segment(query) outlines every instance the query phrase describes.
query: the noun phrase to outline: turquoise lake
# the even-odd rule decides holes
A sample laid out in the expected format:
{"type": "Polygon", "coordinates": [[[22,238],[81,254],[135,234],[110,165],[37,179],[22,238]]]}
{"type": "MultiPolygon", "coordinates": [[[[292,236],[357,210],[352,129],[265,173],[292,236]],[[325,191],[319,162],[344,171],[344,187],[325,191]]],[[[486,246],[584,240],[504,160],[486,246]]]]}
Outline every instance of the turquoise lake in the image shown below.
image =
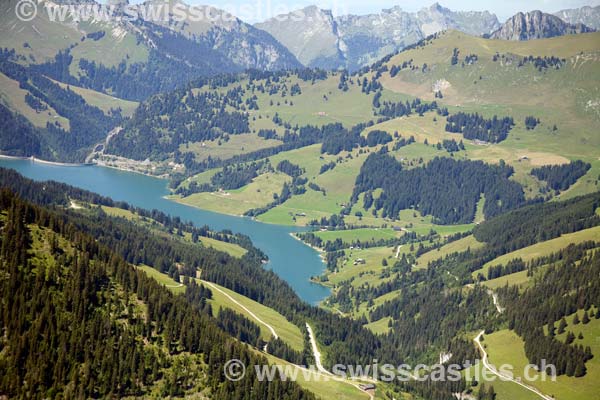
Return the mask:
{"type": "Polygon", "coordinates": [[[300,228],[264,224],[250,219],[219,214],[179,204],[164,198],[168,194],[167,181],[138,174],[121,171],[115,169],[92,166],[58,166],[23,160],[0,159],[0,167],[13,168],[26,177],[39,181],[53,180],[81,188],[146,209],[156,209],[172,216],[177,216],[186,221],[192,221],[196,226],[208,225],[214,230],[228,229],[248,235],[256,246],[265,252],[271,261],[264,266],[273,270],[283,279],[288,282],[302,299],[311,304],[316,304],[328,296],[331,290],[311,282],[309,277],[319,275],[323,272],[324,266],[317,252],[291,236],[290,233],[301,231],[300,228]]]}

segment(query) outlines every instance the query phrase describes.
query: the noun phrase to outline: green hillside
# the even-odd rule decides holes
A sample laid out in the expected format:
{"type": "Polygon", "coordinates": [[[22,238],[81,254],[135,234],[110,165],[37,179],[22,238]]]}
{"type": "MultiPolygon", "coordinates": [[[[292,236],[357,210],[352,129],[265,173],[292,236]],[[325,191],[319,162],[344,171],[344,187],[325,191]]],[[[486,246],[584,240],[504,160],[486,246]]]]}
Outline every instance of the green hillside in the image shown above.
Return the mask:
{"type": "MultiPolygon", "coordinates": [[[[77,396],[90,397],[121,396],[164,397],[195,396],[223,398],[251,398],[235,393],[220,372],[216,372],[231,356],[257,363],[268,362],[222,330],[217,321],[207,314],[206,303],[191,303],[190,298],[211,296],[205,287],[196,285],[186,290],[186,296],[176,296],[140,271],[134,269],[118,255],[97,243],[96,239],[73,227],[74,219],[68,222],[55,212],[26,203],[4,190],[0,199],[1,207],[2,241],[0,294],[2,298],[2,351],[0,355],[0,391],[15,398],[77,396]],[[106,355],[106,345],[115,351],[106,355]],[[228,347],[229,356],[219,351],[228,347]],[[37,352],[28,352],[29,348],[37,348],[37,352]]],[[[254,392],[264,391],[286,397],[315,398],[291,382],[267,387],[258,382],[255,373],[250,373],[246,380],[254,392]]]]}
{"type": "MultiPolygon", "coordinates": [[[[355,75],[345,76],[340,73],[329,73],[325,79],[306,81],[293,74],[283,74],[266,79],[244,77],[215,89],[221,95],[239,87],[238,104],[255,99],[257,108],[249,110],[248,131],[257,132],[261,129],[272,129],[275,137],[281,139],[286,131],[298,134],[300,127],[309,124],[324,126],[339,122],[350,128],[357,123],[373,121],[375,125],[364,128],[363,137],[374,131],[386,131],[395,138],[387,147],[406,169],[418,168],[438,156],[496,164],[502,160],[515,170],[511,179],[520,184],[527,199],[555,196],[545,183],[530,174],[533,169],[546,165],[562,165],[574,160],[582,160],[592,165],[588,172],[556,198],[568,198],[599,190],[600,165],[595,150],[600,147],[595,130],[599,116],[593,110],[597,94],[592,83],[598,80],[598,34],[562,37],[532,42],[508,42],[476,38],[457,32],[446,32],[355,75]],[[510,115],[515,124],[504,141],[492,144],[466,140],[459,134],[445,131],[447,117],[434,112],[414,113],[377,123],[382,110],[373,106],[374,95],[381,92],[380,103],[420,99],[437,102],[439,108],[448,108],[449,116],[461,112],[475,112],[485,117],[510,115]],[[437,147],[446,140],[464,141],[464,150],[452,153],[437,147]],[[444,78],[450,84],[440,97],[435,97],[432,84],[444,78]],[[525,118],[535,116],[540,122],[533,130],[525,127],[525,118]],[[391,69],[413,60],[410,64],[391,77],[391,69]],[[375,89],[366,94],[363,84],[365,78],[375,89]],[[412,137],[415,143],[402,146],[396,144],[412,137]],[[457,63],[452,66],[454,48],[458,48],[457,63]],[[465,57],[477,55],[476,60],[465,64],[465,57]],[[515,95],[520,90],[531,94],[515,95]],[[296,84],[300,90],[290,90],[296,84]],[[379,82],[384,89],[376,89],[379,82]]],[[[229,165],[268,157],[274,167],[280,160],[288,160],[304,169],[301,178],[307,180],[305,192],[292,195],[288,200],[258,215],[257,219],[269,223],[306,225],[312,220],[344,212],[344,206],[350,203],[352,208],[345,218],[348,224],[378,226],[392,222],[406,227],[418,223],[402,213],[398,221],[385,221],[378,215],[350,202],[355,181],[367,156],[383,146],[359,147],[333,155],[323,152],[319,143],[289,150],[284,146],[298,146],[284,140],[284,145],[266,152],[252,151],[267,146],[262,137],[254,137],[244,156],[211,164],[196,156],[197,163],[187,163],[188,173],[195,168],[207,171],[182,181],[181,187],[186,189],[191,181],[206,183],[220,168],[219,164],[229,165]],[[332,162],[338,166],[320,174],[320,168],[332,162]],[[308,182],[322,191],[309,190],[308,182]]],[[[255,191],[250,184],[239,189],[247,194],[226,199],[230,204],[224,208],[210,200],[210,192],[185,196],[178,201],[215,211],[237,214],[250,212],[258,205],[253,199],[255,191]]],[[[430,221],[418,232],[423,233],[431,228],[440,232],[430,221]]],[[[260,205],[265,207],[270,200],[267,195],[260,205]]],[[[282,182],[273,191],[284,189],[282,182]]],[[[199,91],[208,92],[205,86],[199,91]]]]}
{"type": "MultiPolygon", "coordinates": [[[[517,369],[546,360],[557,366],[557,382],[527,382],[523,376],[503,382],[379,382],[374,398],[447,399],[458,393],[484,400],[545,397],[578,400],[595,396],[600,369],[597,337],[600,300],[600,134],[600,32],[520,42],[492,40],[453,31],[441,32],[357,72],[300,69],[270,38],[239,22],[216,28],[203,24],[54,24],[36,19],[41,36],[62,38],[45,47],[39,33],[4,14],[0,19],[0,83],[0,150],[5,154],[74,162],[83,160],[169,178],[170,200],[202,209],[300,229],[293,235],[318,251],[325,267],[310,280],[331,289],[331,295],[316,307],[303,302],[288,284],[264,266],[267,256],[244,235],[197,226],[157,211],[146,211],[56,183],[36,183],[0,169],[2,235],[0,289],[6,334],[0,339],[0,397],[156,397],[196,395],[211,398],[343,398],[368,398],[366,392],[344,380],[320,387],[312,382],[259,384],[251,373],[240,385],[225,381],[221,373],[225,358],[240,357],[255,363],[280,361],[300,372],[301,366],[322,363],[321,374],[339,364],[460,362],[483,359],[495,366],[511,362],[517,369]],[[42,347],[39,363],[28,350],[50,336],[63,347],[42,347]],[[253,68],[266,50],[282,51],[275,64],[253,68]],[[103,339],[116,349],[119,357],[98,358],[103,339]],[[75,340],[91,330],[100,332],[99,339],[75,340]],[[58,366],[51,377],[45,371],[55,358],[58,366]],[[76,349],[58,355],[58,348],[76,349]],[[143,358],[142,368],[130,367],[143,358]]],[[[462,377],[481,369],[495,370],[483,363],[461,370],[462,377]]]]}
{"type": "MultiPolygon", "coordinates": [[[[288,381],[281,386],[279,380],[242,393],[236,392],[239,384],[221,383],[223,367],[220,357],[244,359],[249,370],[243,387],[252,388],[257,378],[251,365],[263,365],[264,359],[246,353],[268,352],[271,360],[284,359],[286,364],[309,365],[315,361],[303,333],[307,322],[311,324],[320,342],[327,343],[321,350],[329,355],[327,369],[336,357],[369,358],[393,355],[392,343],[376,337],[357,323],[309,305],[300,300],[290,287],[272,272],[262,268],[263,254],[251,245],[248,239],[235,235],[239,244],[247,247],[248,251],[241,259],[207,247],[202,247],[187,238],[187,234],[203,234],[216,238],[232,234],[205,231],[156,211],[141,210],[92,193],[54,182],[32,182],[13,171],[1,169],[0,184],[4,189],[0,197],[8,219],[23,222],[29,221],[68,239],[74,248],[94,252],[94,257],[80,256],[92,266],[85,270],[93,271],[103,262],[120,264],[124,270],[107,269],[108,278],[99,277],[103,283],[113,279],[123,284],[124,289],[146,314],[133,321],[130,310],[126,316],[126,325],[140,338],[135,340],[140,346],[153,345],[164,349],[165,381],[159,380],[151,388],[148,383],[140,388],[135,387],[137,395],[158,396],[204,395],[216,398],[246,399],[265,389],[278,398],[310,399],[314,396],[288,381]],[[188,351],[214,368],[204,374],[210,382],[196,379],[196,370],[181,371],[178,363],[169,364],[171,355],[177,355],[185,365],[188,351]],[[8,190],[13,190],[21,196],[37,203],[52,206],[52,212],[41,206],[23,206],[8,190]],[[187,378],[195,383],[173,386],[172,382],[188,382],[187,378]],[[195,325],[198,319],[207,323],[206,328],[195,325]],[[15,208],[28,217],[13,216],[15,208]],[[148,319],[156,329],[149,332],[148,319]],[[202,352],[194,345],[200,340],[202,352]],[[92,204],[102,204],[106,212],[92,204]],[[342,340],[342,333],[353,332],[342,340]]],[[[64,265],[64,254],[57,257],[52,250],[54,238],[48,244],[33,240],[36,253],[30,264],[33,269],[48,265],[64,265]]],[[[316,385],[302,381],[301,386],[319,396],[341,390],[350,398],[361,397],[361,391],[353,382],[316,385]]],[[[6,382],[0,382],[0,390],[19,393],[19,379],[11,370],[6,382]]],[[[9,249],[6,239],[15,237],[13,226],[7,222],[3,227],[2,250],[9,249]]],[[[401,387],[393,386],[376,397],[386,399],[405,391],[401,387]]],[[[64,391],[61,383],[52,378],[46,381],[56,386],[55,393],[64,391]]],[[[5,357],[0,366],[15,366],[14,359],[5,357]]],[[[119,386],[120,393],[131,394],[129,383],[119,386]]],[[[70,274],[69,265],[64,266],[65,279],[58,282],[65,285],[70,274]]],[[[3,343],[4,350],[15,342],[10,335],[3,343]]],[[[155,382],[156,375],[146,373],[147,382],[155,382]]],[[[111,389],[104,386],[97,389],[98,396],[111,389]]],[[[21,299],[20,292],[3,290],[5,294],[14,294],[21,299]]],[[[32,238],[40,236],[32,227],[32,238]]],[[[3,279],[4,284],[15,283],[10,279],[3,279]]],[[[126,372],[122,375],[125,381],[131,376],[126,372]]],[[[117,370],[112,365],[105,365],[111,371],[117,370]]],[[[24,300],[36,297],[23,295],[24,300]]],[[[1,356],[13,357],[4,351],[1,356]]],[[[8,260],[4,252],[1,260],[8,260]]],[[[67,285],[71,290],[78,285],[67,285]]],[[[69,326],[76,326],[76,319],[69,326]]]]}

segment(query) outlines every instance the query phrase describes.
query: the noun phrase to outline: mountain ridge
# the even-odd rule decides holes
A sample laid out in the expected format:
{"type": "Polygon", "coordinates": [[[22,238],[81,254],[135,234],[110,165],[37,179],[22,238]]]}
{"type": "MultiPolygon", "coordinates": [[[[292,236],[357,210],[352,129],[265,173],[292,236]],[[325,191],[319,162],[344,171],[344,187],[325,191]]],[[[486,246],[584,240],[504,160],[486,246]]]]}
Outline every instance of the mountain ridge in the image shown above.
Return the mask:
{"type": "Polygon", "coordinates": [[[554,15],[571,24],[581,23],[591,28],[600,29],[600,5],[595,7],[587,6],[579,8],[567,9],[554,13],[554,15]]]}
{"type": "Polygon", "coordinates": [[[415,13],[406,12],[398,6],[383,10],[378,14],[333,16],[330,11],[311,6],[255,24],[257,28],[267,31],[289,49],[306,67],[331,68],[332,63],[337,68],[346,68],[354,70],[414,43],[434,33],[449,29],[457,29],[473,35],[489,34],[501,26],[495,15],[485,11],[456,12],[441,6],[438,2],[415,13]],[[302,15],[306,17],[304,21],[300,20],[302,15]]]}
{"type": "Polygon", "coordinates": [[[593,32],[594,30],[580,23],[574,24],[570,24],[564,21],[555,15],[544,13],[538,10],[525,13],[519,12],[505,22],[502,27],[493,33],[490,37],[494,39],[513,40],[530,40],[535,39],[548,38],[570,34],[576,34],[593,32]]]}
{"type": "MultiPolygon", "coordinates": [[[[237,18],[231,17],[224,11],[209,7],[194,8],[216,17],[197,21],[191,19],[192,13],[185,14],[187,19],[181,22],[177,15],[171,14],[164,20],[150,18],[148,13],[136,8],[137,16],[132,20],[132,10],[125,8],[126,2],[110,5],[114,18],[108,19],[102,17],[78,20],[78,15],[69,10],[64,21],[55,23],[47,13],[41,11],[43,6],[55,4],[46,0],[38,7],[40,11],[31,22],[20,21],[14,12],[16,0],[10,0],[1,6],[0,48],[15,49],[23,58],[20,62],[27,64],[41,64],[51,62],[62,52],[68,52],[74,57],[71,63],[60,67],[75,79],[88,78],[98,81],[102,73],[109,72],[102,69],[114,69],[113,74],[119,69],[124,69],[146,83],[157,83],[155,88],[147,92],[129,97],[114,87],[105,87],[100,84],[86,87],[134,100],[139,100],[159,91],[175,89],[173,82],[184,83],[194,78],[229,72],[240,72],[246,69],[262,69],[270,71],[303,67],[296,58],[282,45],[267,33],[259,30],[237,18]],[[153,70],[155,75],[150,78],[139,76],[143,70],[153,70]],[[94,62],[94,71],[87,70],[80,65],[82,59],[89,65],[94,62]],[[173,74],[157,73],[168,67],[173,74]],[[56,38],[50,42],[45,38],[56,38]],[[183,80],[176,77],[183,76],[183,80]]],[[[178,0],[172,0],[168,5],[177,6],[189,11],[189,6],[178,0]]],[[[96,1],[86,1],[80,4],[100,6],[96,1]]],[[[137,6],[150,7],[156,2],[150,1],[137,6]]]]}

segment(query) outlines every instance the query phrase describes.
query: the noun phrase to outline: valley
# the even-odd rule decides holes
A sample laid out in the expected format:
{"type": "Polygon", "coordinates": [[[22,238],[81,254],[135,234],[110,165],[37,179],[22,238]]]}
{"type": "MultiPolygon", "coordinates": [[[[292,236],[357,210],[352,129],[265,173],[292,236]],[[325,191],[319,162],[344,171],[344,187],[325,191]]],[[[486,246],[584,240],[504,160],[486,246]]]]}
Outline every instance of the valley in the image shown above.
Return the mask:
{"type": "MultiPolygon", "coordinates": [[[[0,5],[0,310],[0,398],[115,398],[448,400],[591,399],[598,393],[600,293],[600,48],[600,7],[518,12],[503,23],[489,11],[450,10],[438,4],[410,12],[394,6],[377,14],[342,14],[312,6],[251,24],[214,7],[186,5],[179,0],[108,4],[122,18],[134,8],[161,6],[210,13],[215,19],[179,21],[177,12],[158,22],[140,12],[135,18],[81,19],[71,10],[59,23],[40,11],[26,22],[15,12],[16,0],[0,5]],[[259,367],[280,369],[279,375],[263,380],[259,367]],[[337,373],[339,366],[361,369],[352,377],[337,373]],[[456,379],[437,379],[436,372],[456,375],[456,379]],[[514,373],[503,372],[502,364],[512,365],[514,373]]],[[[76,6],[99,6],[92,0],[77,0],[76,6]]],[[[40,0],[40,9],[64,4],[40,0]]]]}

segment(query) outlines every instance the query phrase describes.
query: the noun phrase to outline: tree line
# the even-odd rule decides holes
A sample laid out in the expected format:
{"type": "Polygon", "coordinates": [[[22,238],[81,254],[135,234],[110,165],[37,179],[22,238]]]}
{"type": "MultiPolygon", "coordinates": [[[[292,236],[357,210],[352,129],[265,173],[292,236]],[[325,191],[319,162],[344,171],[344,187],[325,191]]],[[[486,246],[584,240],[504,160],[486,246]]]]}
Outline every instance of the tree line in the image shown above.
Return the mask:
{"type": "Polygon", "coordinates": [[[401,163],[385,152],[370,154],[358,175],[351,201],[356,202],[360,194],[383,188],[382,195],[373,202],[375,211],[380,211],[383,217],[396,218],[401,210],[413,208],[417,209],[424,215],[432,215],[441,224],[469,223],[473,221],[478,201],[483,193],[486,199],[484,206],[484,214],[489,218],[520,206],[525,202],[523,190],[519,184],[509,179],[513,172],[512,168],[503,163],[496,166],[491,166],[479,161],[459,161],[449,158],[436,158],[423,167],[407,170],[403,169],[401,163]]]}
{"type": "MultiPolygon", "coordinates": [[[[0,208],[6,213],[0,247],[1,267],[7,278],[0,283],[2,315],[1,320],[5,343],[3,360],[0,364],[0,389],[11,396],[40,398],[50,396],[84,397],[145,396],[157,385],[161,396],[181,396],[191,390],[198,391],[207,390],[220,398],[248,399],[272,395],[281,398],[313,399],[313,395],[291,382],[260,383],[251,368],[241,382],[232,383],[223,376],[223,365],[231,358],[242,359],[250,365],[266,363],[266,359],[249,350],[223,331],[200,303],[189,303],[185,295],[176,296],[142,272],[133,268],[119,256],[73,224],[69,216],[25,203],[6,190],[0,192],[0,208]],[[50,247],[43,262],[33,260],[32,242],[46,240],[50,247]],[[136,311],[136,301],[146,305],[146,315],[136,311]],[[39,227],[34,233],[31,226],[39,227]]],[[[210,296],[207,290],[198,296],[210,296]]]]}
{"type": "Polygon", "coordinates": [[[447,116],[447,123],[444,130],[453,133],[461,133],[466,139],[473,140],[478,140],[491,143],[498,143],[506,139],[510,131],[514,125],[514,119],[509,117],[498,118],[495,114],[491,119],[487,119],[476,113],[471,114],[461,112],[447,116]]]}
{"type": "MultiPolygon", "coordinates": [[[[264,269],[259,259],[248,257],[237,258],[210,248],[199,248],[195,244],[158,234],[143,226],[121,218],[110,218],[100,213],[84,213],[58,208],[54,211],[58,217],[68,221],[74,230],[85,232],[95,239],[96,246],[104,246],[111,249],[130,264],[138,265],[145,264],[171,276],[178,276],[182,279],[195,277],[198,270],[202,270],[202,278],[225,287],[275,310],[302,329],[308,319],[312,321],[320,342],[327,346],[329,355],[325,361],[328,367],[337,363],[352,365],[357,364],[370,364],[374,358],[396,364],[404,360],[404,350],[393,347],[392,342],[379,338],[356,321],[336,315],[301,301],[291,287],[271,270],[264,269]]],[[[32,185],[51,187],[54,182],[36,183],[28,181],[32,185]]],[[[37,190],[23,190],[24,194],[30,193],[38,200],[37,190]]],[[[59,190],[50,189],[48,193],[60,193],[59,190]]],[[[0,186],[6,186],[6,182],[0,182],[0,186]]],[[[21,183],[28,184],[26,180],[21,183]]]]}
{"type": "Polygon", "coordinates": [[[586,174],[591,168],[591,164],[578,160],[568,164],[543,166],[532,170],[530,174],[541,180],[546,182],[549,188],[556,191],[565,191],[571,186],[580,178],[586,174]]]}
{"type": "Polygon", "coordinates": [[[595,250],[590,252],[569,252],[561,262],[552,264],[544,271],[542,277],[533,281],[533,285],[525,289],[524,293],[517,293],[516,287],[507,287],[498,292],[507,308],[507,317],[510,329],[514,329],[525,340],[525,351],[528,358],[535,365],[542,367],[542,360],[546,360],[546,365],[552,364],[557,367],[557,375],[580,377],[587,373],[586,362],[593,357],[590,349],[579,344],[569,343],[555,337],[554,323],[582,309],[588,312],[592,306],[600,305],[600,284],[597,279],[589,279],[600,274],[600,252],[595,250]],[[549,327],[546,334],[543,329],[545,325],[549,327]]]}
{"type": "Polygon", "coordinates": [[[47,112],[47,108],[51,107],[61,116],[69,120],[69,127],[62,126],[59,122],[47,122],[46,127],[40,128],[35,127],[26,119],[12,112],[2,104],[0,110],[4,116],[0,134],[3,149],[8,149],[13,155],[34,156],[50,160],[58,160],[74,162],[79,162],[83,161],[93,145],[104,139],[108,132],[122,120],[120,110],[112,110],[106,114],[98,108],[87,104],[83,98],[68,87],[64,88],[46,77],[35,68],[22,66],[16,62],[14,51],[1,50],[0,55],[0,71],[11,79],[18,82],[20,88],[28,92],[26,96],[26,102],[39,112],[47,112]]]}

